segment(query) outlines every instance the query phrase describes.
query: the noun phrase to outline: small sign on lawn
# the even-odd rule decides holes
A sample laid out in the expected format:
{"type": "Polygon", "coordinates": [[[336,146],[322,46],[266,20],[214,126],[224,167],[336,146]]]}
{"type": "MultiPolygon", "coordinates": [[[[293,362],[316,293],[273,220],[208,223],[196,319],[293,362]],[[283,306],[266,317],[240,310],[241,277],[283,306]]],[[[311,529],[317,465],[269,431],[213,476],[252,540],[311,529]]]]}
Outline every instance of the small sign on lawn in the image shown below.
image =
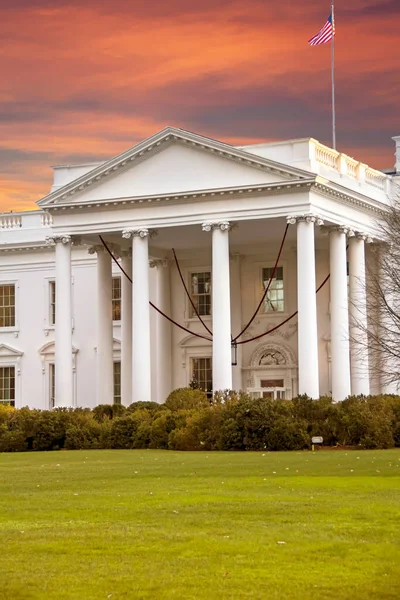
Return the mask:
{"type": "Polygon", "coordinates": [[[312,444],[322,444],[323,442],[323,437],[321,436],[314,436],[316,437],[312,437],[312,444]]]}

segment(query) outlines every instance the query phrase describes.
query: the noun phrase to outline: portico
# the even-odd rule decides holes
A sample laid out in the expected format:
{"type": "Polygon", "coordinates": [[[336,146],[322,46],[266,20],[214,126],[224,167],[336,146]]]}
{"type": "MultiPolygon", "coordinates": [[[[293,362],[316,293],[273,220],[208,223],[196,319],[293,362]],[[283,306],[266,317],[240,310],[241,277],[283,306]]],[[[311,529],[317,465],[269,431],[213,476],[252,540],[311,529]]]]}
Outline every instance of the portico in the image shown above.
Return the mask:
{"type": "MultiPolygon", "coordinates": [[[[251,342],[252,337],[261,336],[259,344],[268,342],[272,349],[284,348],[287,342],[262,333],[278,326],[293,313],[298,312],[281,330],[297,334],[297,343],[290,339],[292,356],[297,356],[295,365],[290,359],[291,377],[298,380],[293,385],[281,384],[287,398],[297,392],[317,399],[320,394],[320,355],[325,353],[322,337],[328,334],[331,351],[331,386],[335,399],[343,399],[362,386],[362,393],[369,393],[369,380],[360,373],[359,350],[354,349],[351,372],[350,363],[349,306],[359,305],[360,291],[365,285],[364,235],[344,227],[335,226],[327,227],[321,217],[309,213],[278,218],[243,221],[239,223],[225,220],[205,222],[196,226],[170,228],[156,232],[146,228],[124,229],[120,234],[120,247],[116,244],[117,234],[102,233],[107,246],[133,281],[133,286],[122,271],[121,366],[122,402],[127,405],[134,401],[152,400],[156,387],[161,386],[164,395],[173,388],[170,367],[163,369],[164,363],[171,365],[175,339],[182,337],[182,331],[150,306],[150,299],[165,314],[193,332],[192,336],[206,346],[212,357],[213,390],[233,389],[233,380],[242,382],[241,387],[254,389],[240,372],[247,369],[244,362],[248,346],[253,351],[257,342],[251,342]],[[270,315],[261,309],[255,326],[238,339],[240,351],[238,365],[232,366],[231,340],[245,327],[260,298],[254,294],[254,302],[243,315],[241,308],[240,274],[236,276],[236,289],[232,289],[231,275],[239,255],[244,260],[254,252],[254,242],[262,246],[263,239],[268,240],[269,265],[275,260],[286,221],[290,225],[280,264],[294,261],[297,268],[296,287],[297,304],[292,297],[288,308],[270,315]],[[208,254],[207,266],[212,274],[212,307],[209,316],[203,316],[212,333],[212,337],[195,316],[189,317],[187,310],[175,305],[175,298],[171,296],[171,270],[174,266],[170,251],[176,239],[183,265],[197,253],[208,254]],[[321,292],[325,295],[325,309],[330,311],[330,330],[318,331],[318,295],[316,291],[330,273],[328,268],[316,277],[316,254],[326,253],[331,275],[321,292]],[[354,239],[361,247],[346,255],[346,244],[354,239]],[[348,295],[347,263],[354,279],[348,295]],[[232,314],[237,313],[237,300],[239,304],[239,317],[234,330],[232,314]],[[248,237],[253,231],[253,247],[248,237]],[[151,336],[151,317],[155,331],[151,336]],[[166,379],[170,381],[166,388],[163,383],[166,379]]],[[[97,376],[98,402],[112,403],[113,332],[111,310],[111,258],[103,245],[89,247],[89,252],[97,255],[97,351],[98,363],[97,376]]],[[[65,335],[58,347],[62,357],[67,354],[71,342],[65,335]]],[[[57,314],[68,314],[64,297],[57,309],[57,314]]],[[[72,236],[67,236],[64,243],[71,244],[72,236]]],[[[187,302],[182,288],[178,293],[187,302]]],[[[247,271],[243,261],[240,270],[247,271]]],[[[277,376],[266,381],[278,381],[277,376]]]]}
{"type": "MultiPolygon", "coordinates": [[[[359,349],[357,320],[366,323],[368,308],[366,302],[365,244],[373,240],[376,215],[387,200],[388,176],[356,164],[311,140],[300,141],[310,157],[284,162],[270,158],[282,152],[279,148],[261,147],[237,148],[187,132],[169,128],[105,163],[93,166],[82,176],[57,184],[39,204],[45,216],[48,251],[52,250],[56,276],[55,367],[56,406],[82,405],[82,399],[73,395],[73,369],[79,370],[79,360],[94,347],[96,368],[90,374],[96,404],[112,403],[115,395],[115,343],[119,343],[121,400],[126,405],[136,401],[164,400],[173,388],[187,386],[194,377],[212,391],[240,388],[253,394],[288,398],[301,393],[316,398],[325,393],[340,401],[351,394],[369,394],[368,351],[359,349]],[[79,295],[72,275],[79,266],[78,255],[96,270],[95,285],[79,295]],[[91,338],[76,329],[74,316],[88,296],[93,300],[91,311],[96,315],[91,338]],[[120,322],[113,324],[112,283],[114,277],[121,277],[120,322]],[[237,338],[237,365],[232,365],[232,340],[237,338]],[[73,345],[83,348],[73,365],[73,345]],[[179,277],[186,281],[190,302],[179,277]]],[[[299,148],[293,146],[293,156],[300,157],[299,148]]]]}

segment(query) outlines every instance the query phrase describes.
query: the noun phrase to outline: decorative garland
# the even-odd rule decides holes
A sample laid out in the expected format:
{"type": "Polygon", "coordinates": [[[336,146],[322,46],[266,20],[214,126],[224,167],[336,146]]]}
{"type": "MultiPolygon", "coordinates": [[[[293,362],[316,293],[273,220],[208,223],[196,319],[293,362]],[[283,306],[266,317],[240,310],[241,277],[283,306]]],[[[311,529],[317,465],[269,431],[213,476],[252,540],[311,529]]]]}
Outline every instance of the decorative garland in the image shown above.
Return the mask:
{"type": "MultiPolygon", "coordinates": [[[[239,337],[241,337],[250,326],[256,317],[260,309],[263,304],[269,290],[271,284],[276,272],[285,241],[289,227],[289,223],[287,223],[284,233],[283,237],[274,267],[270,278],[268,284],[258,305],[255,312],[250,320],[244,328],[232,341],[236,343],[239,337]]],[[[244,342],[237,342],[240,343],[244,342]]]]}
{"type": "Polygon", "coordinates": [[[181,271],[180,267],[174,248],[172,248],[172,250],[179,275],[187,296],[194,310],[196,315],[204,327],[211,336],[213,335],[211,330],[210,330],[206,324],[202,319],[195,305],[187,287],[181,271]]]}
{"type": "MultiPolygon", "coordinates": [[[[277,268],[283,248],[289,225],[287,224],[273,271],[270,278],[261,300],[256,310],[251,319],[239,335],[233,338],[231,344],[235,349],[237,345],[246,344],[259,339],[274,332],[297,316],[298,310],[296,311],[282,322],[271,329],[246,340],[237,341],[249,327],[256,317],[264,301],[277,268]]],[[[203,335],[195,332],[185,327],[177,322],[167,315],[160,309],[150,301],[150,306],[170,322],[182,330],[196,337],[212,342],[212,338],[203,335]]],[[[123,268],[113,254],[109,248],[101,235],[99,237],[104,247],[114,262],[131,283],[133,283],[132,279],[129,275],[123,268]]],[[[179,273],[186,292],[191,301],[189,292],[183,278],[174,249],[172,249],[179,273]]],[[[193,303],[191,303],[200,321],[212,336],[212,333],[203,321],[193,303]]],[[[316,295],[322,289],[330,278],[330,273],[316,290],[316,295]]]]}
{"type": "MultiPolygon", "coordinates": [[[[162,311],[155,305],[150,301],[149,303],[152,308],[173,324],[182,330],[194,336],[204,339],[208,341],[212,341],[212,339],[192,331],[178,323],[171,318],[162,311]]],[[[105,242],[101,235],[98,235],[104,247],[115,263],[121,271],[127,278],[131,283],[133,283],[132,279],[129,275],[123,268],[113,254],[105,242]]]]}

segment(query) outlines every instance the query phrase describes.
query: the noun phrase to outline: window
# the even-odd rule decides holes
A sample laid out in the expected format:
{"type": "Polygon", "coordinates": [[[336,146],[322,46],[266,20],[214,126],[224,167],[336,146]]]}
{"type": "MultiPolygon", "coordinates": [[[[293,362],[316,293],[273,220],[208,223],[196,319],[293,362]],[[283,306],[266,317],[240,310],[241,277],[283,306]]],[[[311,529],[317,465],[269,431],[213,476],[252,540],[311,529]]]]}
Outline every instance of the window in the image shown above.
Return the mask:
{"type": "MultiPolygon", "coordinates": [[[[264,303],[264,312],[284,312],[284,296],[283,273],[283,267],[278,267],[275,272],[274,276],[269,287],[264,303]]],[[[264,291],[266,289],[274,270],[271,266],[267,268],[263,268],[262,273],[264,291]]]]}
{"type": "Polygon", "coordinates": [[[209,356],[204,358],[192,358],[192,380],[196,383],[198,388],[206,392],[212,392],[212,360],[209,356]]]}
{"type": "Polygon", "coordinates": [[[10,284],[8,285],[0,285],[0,327],[15,327],[15,284],[10,284]]]}
{"type": "Polygon", "coordinates": [[[53,326],[54,324],[55,326],[56,310],[56,282],[54,281],[50,281],[49,284],[49,324],[53,326]]]}
{"type": "Polygon", "coordinates": [[[121,277],[113,277],[112,282],[112,315],[113,321],[121,321],[121,277]]]}
{"type": "Polygon", "coordinates": [[[49,364],[49,406],[52,410],[55,406],[55,365],[56,364],[53,363],[49,364]]]}
{"type": "Polygon", "coordinates": [[[260,379],[260,388],[252,388],[248,389],[248,392],[252,398],[268,398],[276,400],[279,399],[285,399],[286,395],[286,391],[283,379],[260,379]]]}
{"type": "Polygon", "coordinates": [[[114,362],[113,365],[113,389],[114,387],[113,398],[114,404],[121,404],[121,362],[114,362]]]}
{"type": "MultiPolygon", "coordinates": [[[[211,272],[197,272],[190,274],[190,292],[192,300],[200,316],[206,316],[211,315],[211,272]]],[[[196,315],[191,305],[190,308],[190,317],[195,317],[196,315]]]]}
{"type": "Polygon", "coordinates": [[[15,367],[0,367],[0,403],[15,406],[15,367]]]}

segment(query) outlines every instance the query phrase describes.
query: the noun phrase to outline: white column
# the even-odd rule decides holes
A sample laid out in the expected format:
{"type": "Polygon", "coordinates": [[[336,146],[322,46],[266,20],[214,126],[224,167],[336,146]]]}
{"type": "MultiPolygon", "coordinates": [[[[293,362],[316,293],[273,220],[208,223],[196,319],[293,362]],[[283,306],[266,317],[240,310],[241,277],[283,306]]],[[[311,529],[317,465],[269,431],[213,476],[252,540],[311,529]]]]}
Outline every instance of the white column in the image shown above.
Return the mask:
{"type": "MultiPolygon", "coordinates": [[[[132,284],[125,274],[121,272],[121,401],[123,405],[128,406],[132,403],[132,284]]],[[[121,265],[125,272],[132,278],[132,261],[131,252],[122,252],[121,265]]]]}
{"type": "MultiPolygon", "coordinates": [[[[241,290],[241,256],[237,253],[231,256],[231,307],[232,333],[234,337],[240,333],[242,329],[242,313],[241,290]]],[[[237,365],[233,367],[232,378],[233,376],[233,390],[243,390],[242,367],[242,345],[238,345],[236,350],[237,360],[237,365]]]]}
{"type": "Polygon", "coordinates": [[[346,235],[350,230],[345,227],[338,227],[330,231],[330,303],[331,325],[331,348],[332,380],[332,396],[335,401],[340,401],[351,395],[350,362],[349,333],[349,320],[347,274],[346,235]]]}
{"type": "MultiPolygon", "coordinates": [[[[156,387],[154,400],[160,403],[164,403],[172,389],[172,328],[171,323],[160,314],[156,313],[156,320],[155,345],[154,351],[156,352],[155,364],[156,374],[156,387]]],[[[171,315],[170,264],[168,260],[153,260],[150,264],[156,271],[155,305],[163,311],[166,315],[171,315]]]]}
{"type": "Polygon", "coordinates": [[[132,308],[133,347],[132,354],[132,401],[151,401],[151,370],[150,335],[149,277],[149,229],[142,228],[135,230],[125,230],[122,234],[124,238],[132,238],[132,273],[133,285],[132,308]]]}
{"type": "Polygon", "coordinates": [[[316,290],[314,222],[321,226],[323,222],[320,218],[311,215],[288,217],[288,222],[292,224],[297,223],[297,272],[298,342],[299,394],[305,394],[314,399],[319,399],[319,371],[316,290]]]}
{"type": "Polygon", "coordinates": [[[56,311],[55,334],[55,407],[73,407],[73,366],[72,343],[72,321],[71,264],[71,236],[67,235],[49,237],[49,241],[55,243],[56,249],[56,311]]]}
{"type": "Polygon", "coordinates": [[[357,233],[355,236],[349,239],[348,257],[349,265],[349,285],[350,339],[351,377],[351,391],[352,395],[370,395],[368,348],[367,321],[366,287],[365,268],[365,241],[368,236],[357,233]]]}
{"type": "Polygon", "coordinates": [[[212,304],[213,354],[212,358],[213,374],[213,391],[232,389],[231,329],[230,288],[229,241],[230,223],[224,221],[216,223],[203,223],[203,231],[212,231],[212,304]]]}
{"type": "Polygon", "coordinates": [[[98,245],[88,250],[90,254],[96,252],[97,256],[97,404],[113,404],[113,333],[112,310],[112,267],[111,258],[103,246],[98,245]]]}

